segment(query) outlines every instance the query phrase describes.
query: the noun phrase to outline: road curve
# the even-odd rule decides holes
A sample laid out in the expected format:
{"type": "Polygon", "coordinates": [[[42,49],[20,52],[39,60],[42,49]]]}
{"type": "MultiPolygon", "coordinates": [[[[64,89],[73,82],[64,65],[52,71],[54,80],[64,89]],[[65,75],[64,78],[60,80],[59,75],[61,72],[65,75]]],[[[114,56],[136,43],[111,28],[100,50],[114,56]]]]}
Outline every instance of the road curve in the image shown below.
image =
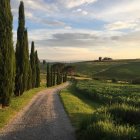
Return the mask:
{"type": "Polygon", "coordinates": [[[64,110],[63,106],[57,93],[62,89],[66,87],[70,83],[66,83],[64,84],[54,88],[47,89],[38,93],[34,97],[30,102],[23,110],[19,112],[15,118],[0,132],[0,140],[75,140],[75,137],[74,130],[71,124],[67,115],[64,110]]]}

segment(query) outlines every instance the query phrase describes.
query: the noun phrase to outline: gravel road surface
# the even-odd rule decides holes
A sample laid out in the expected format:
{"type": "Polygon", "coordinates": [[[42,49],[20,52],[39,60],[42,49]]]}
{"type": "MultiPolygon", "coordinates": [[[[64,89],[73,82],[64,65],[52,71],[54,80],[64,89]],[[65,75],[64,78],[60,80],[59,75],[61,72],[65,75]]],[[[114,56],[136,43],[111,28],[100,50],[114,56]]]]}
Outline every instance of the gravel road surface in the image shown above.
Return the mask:
{"type": "Polygon", "coordinates": [[[16,117],[12,120],[10,122],[0,133],[0,140],[75,140],[75,135],[74,130],[71,124],[67,115],[64,110],[63,106],[59,98],[58,92],[62,89],[66,87],[70,83],[66,83],[57,87],[44,90],[35,95],[34,97],[26,107],[18,113],[16,117]]]}

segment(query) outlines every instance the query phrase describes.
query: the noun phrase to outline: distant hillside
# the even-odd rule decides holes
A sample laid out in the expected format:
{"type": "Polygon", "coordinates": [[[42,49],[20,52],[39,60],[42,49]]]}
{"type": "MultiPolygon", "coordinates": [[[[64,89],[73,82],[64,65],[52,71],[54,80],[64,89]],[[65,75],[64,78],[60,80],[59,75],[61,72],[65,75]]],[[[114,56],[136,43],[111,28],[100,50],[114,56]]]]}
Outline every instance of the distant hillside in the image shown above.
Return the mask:
{"type": "Polygon", "coordinates": [[[138,59],[134,59],[136,60],[117,60],[106,62],[96,62],[92,61],[76,63],[72,64],[76,66],[77,74],[84,75],[88,75],[86,76],[97,78],[110,79],[115,78],[119,80],[131,80],[140,77],[140,60],[138,59]]]}
{"type": "Polygon", "coordinates": [[[107,79],[105,78],[110,78],[110,79],[114,78],[122,80],[131,80],[136,78],[140,78],[140,62],[131,62],[127,64],[120,64],[122,65],[112,67],[104,71],[100,72],[96,74],[95,73],[95,77],[103,78],[107,79]]]}

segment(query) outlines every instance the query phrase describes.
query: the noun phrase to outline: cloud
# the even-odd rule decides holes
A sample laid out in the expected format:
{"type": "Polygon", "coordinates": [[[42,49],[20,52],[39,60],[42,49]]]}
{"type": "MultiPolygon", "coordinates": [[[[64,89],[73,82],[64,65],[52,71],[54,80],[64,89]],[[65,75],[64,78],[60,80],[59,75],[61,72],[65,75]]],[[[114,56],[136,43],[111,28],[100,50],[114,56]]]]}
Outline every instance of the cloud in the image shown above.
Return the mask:
{"type": "Polygon", "coordinates": [[[129,22],[117,21],[118,22],[111,23],[105,26],[106,29],[111,30],[115,30],[128,29],[137,29],[135,28],[139,27],[139,23],[136,21],[129,22]]]}
{"type": "Polygon", "coordinates": [[[65,26],[65,29],[68,30],[72,29],[72,27],[70,26],[65,26]]]}
{"type": "Polygon", "coordinates": [[[106,5],[103,1],[102,6],[102,10],[101,8],[99,13],[99,9],[95,11],[94,17],[95,15],[98,18],[103,19],[107,21],[122,21],[135,20],[140,18],[139,14],[140,10],[140,2],[139,0],[129,1],[131,0],[127,0],[121,1],[123,0],[114,1],[110,2],[110,0],[106,0],[106,5]]]}
{"type": "MultiPolygon", "coordinates": [[[[58,20],[48,17],[48,12],[51,16],[52,11],[55,12],[57,11],[56,5],[54,4],[49,4],[49,5],[43,0],[33,1],[35,0],[22,0],[24,1],[25,13],[26,19],[31,22],[34,23],[34,22],[39,24],[41,25],[45,25],[53,27],[64,27],[64,28],[69,26],[70,28],[70,26],[65,23],[62,21],[58,20]]],[[[15,19],[19,18],[18,17],[18,8],[20,1],[21,0],[12,0],[12,12],[14,16],[15,19]]]]}
{"type": "Polygon", "coordinates": [[[61,61],[70,61],[83,60],[92,59],[92,60],[96,57],[92,54],[94,53],[89,50],[90,49],[85,48],[81,48],[80,51],[78,48],[68,47],[63,47],[59,48],[61,47],[46,48],[44,49],[43,47],[38,50],[42,57],[40,58],[45,59],[46,59],[46,57],[52,60],[61,61]],[[45,53],[48,52],[47,54],[45,53]],[[82,54],[82,58],[81,56],[82,54]],[[65,55],[65,59],[64,57],[65,55]]]}
{"type": "MultiPolygon", "coordinates": [[[[118,44],[119,47],[122,44],[128,43],[129,46],[129,44],[134,44],[134,46],[139,46],[140,40],[140,32],[126,33],[124,33],[116,31],[98,31],[74,29],[53,30],[46,29],[43,29],[41,30],[34,30],[29,32],[30,41],[31,40],[36,40],[41,47],[41,45],[43,46],[58,47],[67,47],[84,48],[84,47],[93,48],[99,46],[114,46],[114,44],[118,44]]],[[[123,44],[122,46],[124,47],[123,44]]],[[[127,45],[125,45],[126,46],[127,48],[127,45]]]]}
{"type": "MultiPolygon", "coordinates": [[[[29,38],[30,44],[33,39],[35,42],[35,46],[38,51],[40,60],[41,59],[48,59],[60,61],[65,61],[65,60],[69,61],[76,60],[92,60],[97,58],[101,56],[105,57],[106,56],[114,58],[139,58],[140,46],[139,48],[140,40],[140,31],[131,33],[124,33],[116,31],[98,31],[86,30],[74,29],[76,30],[70,29],[53,30],[49,29],[37,29],[35,30],[29,30],[29,38]]],[[[13,33],[16,34],[16,31],[13,33]]]]}
{"type": "Polygon", "coordinates": [[[89,13],[86,11],[82,11],[83,16],[84,15],[87,15],[89,13]]]}
{"type": "Polygon", "coordinates": [[[82,11],[82,9],[78,9],[75,11],[80,12],[82,11]]]}
{"type": "Polygon", "coordinates": [[[98,0],[57,0],[60,1],[61,4],[65,4],[63,5],[68,8],[73,8],[86,4],[88,4],[96,2],[98,0]]]}
{"type": "Polygon", "coordinates": [[[85,16],[89,14],[88,13],[86,10],[81,9],[77,9],[72,12],[74,13],[78,13],[78,16],[80,14],[85,16]]]}
{"type": "MultiPolygon", "coordinates": [[[[25,5],[25,9],[28,9],[39,12],[41,11],[42,12],[47,12],[51,13],[53,11],[51,10],[56,11],[58,10],[57,6],[53,3],[52,3],[49,4],[45,2],[45,0],[35,0],[37,1],[33,0],[22,0],[23,1],[25,5]]],[[[12,6],[13,8],[17,8],[21,0],[15,0],[11,0],[12,6]]]]}
{"type": "Polygon", "coordinates": [[[96,58],[101,55],[116,58],[134,58],[139,57],[138,51],[140,51],[140,46],[139,48],[140,40],[140,32],[126,33],[125,34],[121,32],[115,31],[99,31],[83,30],[79,30],[75,29],[75,30],[71,29],[67,30],[66,29],[60,30],[50,30],[47,29],[43,30],[30,31],[29,35],[30,39],[35,40],[36,46],[38,49],[40,58],[49,58],[57,60],[70,60],[74,59],[78,60],[91,59],[96,58]],[[132,52],[134,53],[129,53],[132,52]],[[83,56],[85,57],[80,57],[83,56]]]}

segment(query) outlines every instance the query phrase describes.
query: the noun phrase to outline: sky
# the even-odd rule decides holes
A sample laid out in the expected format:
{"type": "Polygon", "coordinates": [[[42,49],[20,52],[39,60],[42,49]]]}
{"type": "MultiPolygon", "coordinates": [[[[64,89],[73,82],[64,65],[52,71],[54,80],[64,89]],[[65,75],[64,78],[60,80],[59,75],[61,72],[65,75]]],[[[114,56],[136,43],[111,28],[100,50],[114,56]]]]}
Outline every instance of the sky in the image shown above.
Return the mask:
{"type": "MultiPolygon", "coordinates": [[[[111,57],[114,59],[123,59],[140,58],[140,0],[23,0],[25,8],[26,23],[26,27],[28,30],[29,42],[34,41],[40,59],[45,59],[57,61],[68,61],[91,60],[96,59],[100,56],[105,57],[111,57]]],[[[14,19],[13,24],[14,43],[16,43],[16,33],[18,25],[18,7],[21,0],[11,0],[11,6],[14,19]]]]}

